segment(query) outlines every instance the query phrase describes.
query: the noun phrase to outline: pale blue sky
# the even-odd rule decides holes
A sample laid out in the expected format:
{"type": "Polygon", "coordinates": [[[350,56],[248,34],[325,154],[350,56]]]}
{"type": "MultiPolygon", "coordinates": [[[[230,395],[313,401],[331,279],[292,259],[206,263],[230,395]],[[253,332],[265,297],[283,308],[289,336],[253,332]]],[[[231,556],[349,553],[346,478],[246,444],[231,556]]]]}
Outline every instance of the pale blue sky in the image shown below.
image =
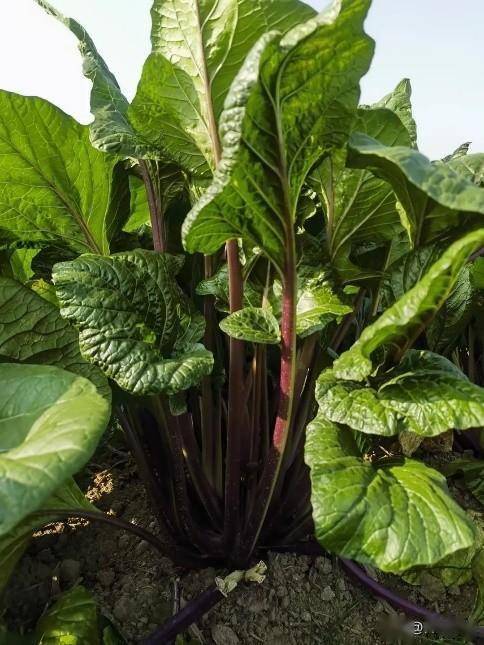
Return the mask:
{"type": "MultiPolygon", "coordinates": [[[[414,92],[414,109],[419,129],[420,149],[433,159],[447,154],[467,139],[473,142],[472,151],[484,151],[484,4],[483,0],[374,0],[366,30],[377,40],[377,50],[371,71],[362,82],[362,101],[370,104],[392,89],[401,78],[408,76],[412,81],[414,92]]],[[[0,9],[0,88],[47,98],[84,123],[89,121],[89,84],[82,76],[80,59],[74,39],[64,27],[45,14],[32,0],[2,0],[0,9]]],[[[152,0],[51,0],[61,11],[78,19],[91,34],[128,97],[133,97],[143,62],[149,50],[149,11],[152,0]]],[[[326,4],[325,0],[314,0],[309,3],[320,9],[326,4]]]]}

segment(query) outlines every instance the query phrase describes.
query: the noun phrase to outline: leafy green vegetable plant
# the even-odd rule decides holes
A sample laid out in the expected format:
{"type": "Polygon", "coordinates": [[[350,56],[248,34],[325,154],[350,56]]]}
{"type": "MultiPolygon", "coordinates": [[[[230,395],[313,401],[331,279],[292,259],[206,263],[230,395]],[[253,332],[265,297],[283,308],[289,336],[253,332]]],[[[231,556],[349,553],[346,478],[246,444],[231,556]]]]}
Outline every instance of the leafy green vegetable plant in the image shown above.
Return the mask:
{"type": "MultiPolygon", "coordinates": [[[[84,127],[46,101],[0,91],[0,358],[0,555],[9,573],[34,529],[57,513],[87,512],[78,491],[66,493],[66,481],[88,460],[107,425],[110,405],[136,461],[159,523],[161,549],[183,567],[219,563],[245,568],[257,553],[271,547],[290,547],[314,537],[330,552],[394,573],[433,566],[459,552],[475,550],[477,530],[469,516],[450,496],[444,475],[427,465],[425,443],[455,430],[461,442],[484,422],[482,307],[483,271],[478,257],[484,246],[484,155],[469,155],[465,146],[443,160],[431,162],[418,151],[408,80],[373,106],[359,106],[360,80],[370,67],[374,44],[363,28],[371,0],[336,0],[320,15],[299,0],[153,0],[151,46],[134,101],[128,102],[85,29],[42,0],[35,0],[77,36],[86,76],[91,80],[92,125],[84,127]],[[408,457],[408,437],[421,452],[408,457]]],[[[484,483],[479,461],[461,461],[449,474],[462,472],[479,500],[484,483]]]]}

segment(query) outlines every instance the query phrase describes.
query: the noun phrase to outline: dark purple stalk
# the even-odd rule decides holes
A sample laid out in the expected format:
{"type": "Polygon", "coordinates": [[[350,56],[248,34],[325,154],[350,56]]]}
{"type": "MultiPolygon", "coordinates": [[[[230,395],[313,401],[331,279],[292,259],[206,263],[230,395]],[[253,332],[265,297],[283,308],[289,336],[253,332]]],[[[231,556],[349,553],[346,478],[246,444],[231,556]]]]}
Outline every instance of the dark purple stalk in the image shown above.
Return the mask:
{"type": "MultiPolygon", "coordinates": [[[[242,454],[242,438],[244,423],[245,394],[244,379],[244,342],[231,338],[230,345],[227,445],[226,466],[225,501],[225,539],[227,547],[232,551],[235,564],[238,564],[240,546],[241,524],[241,490],[242,454]]],[[[226,244],[229,279],[230,314],[243,308],[243,279],[239,257],[238,244],[236,240],[231,240],[226,244]]]]}
{"type": "Polygon", "coordinates": [[[153,242],[154,246],[154,250],[162,253],[166,252],[166,244],[163,217],[160,206],[157,191],[148,164],[145,160],[139,160],[140,171],[145,185],[152,229],[153,242]]]}
{"type": "Polygon", "coordinates": [[[226,597],[219,590],[216,585],[213,585],[200,595],[186,604],[184,608],[148,637],[139,641],[139,645],[165,645],[176,638],[176,636],[184,632],[193,624],[197,622],[209,611],[226,597]]]}

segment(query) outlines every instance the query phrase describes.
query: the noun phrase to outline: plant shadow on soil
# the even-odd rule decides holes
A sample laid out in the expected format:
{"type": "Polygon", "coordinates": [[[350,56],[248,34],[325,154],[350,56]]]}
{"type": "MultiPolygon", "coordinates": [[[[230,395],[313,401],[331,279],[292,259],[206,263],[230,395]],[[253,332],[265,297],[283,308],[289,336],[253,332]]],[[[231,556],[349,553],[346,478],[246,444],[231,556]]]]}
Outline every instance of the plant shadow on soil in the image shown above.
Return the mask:
{"type": "MultiPolygon", "coordinates": [[[[70,520],[53,524],[37,534],[15,572],[6,594],[6,622],[12,628],[26,630],[33,628],[40,615],[59,593],[80,582],[93,592],[103,613],[113,621],[130,644],[147,635],[171,615],[173,581],[179,579],[182,603],[194,597],[212,584],[216,575],[225,576],[226,572],[210,569],[182,573],[148,545],[129,534],[114,530],[108,526],[70,520]]],[[[347,577],[335,559],[322,557],[314,558],[289,554],[267,554],[268,574],[263,584],[245,586],[233,592],[192,629],[186,642],[222,645],[313,645],[331,643],[371,645],[405,642],[390,631],[390,625],[398,622],[413,626],[411,620],[398,615],[389,605],[374,598],[347,577]]],[[[108,454],[103,449],[82,476],[90,500],[103,510],[156,532],[157,527],[133,462],[118,451],[108,454]]],[[[419,591],[394,577],[378,574],[379,578],[403,595],[433,610],[465,617],[469,614],[473,601],[473,588],[469,585],[447,590],[435,582],[419,591]]],[[[425,643],[465,643],[470,641],[448,639],[425,635],[411,641],[425,643]]]]}

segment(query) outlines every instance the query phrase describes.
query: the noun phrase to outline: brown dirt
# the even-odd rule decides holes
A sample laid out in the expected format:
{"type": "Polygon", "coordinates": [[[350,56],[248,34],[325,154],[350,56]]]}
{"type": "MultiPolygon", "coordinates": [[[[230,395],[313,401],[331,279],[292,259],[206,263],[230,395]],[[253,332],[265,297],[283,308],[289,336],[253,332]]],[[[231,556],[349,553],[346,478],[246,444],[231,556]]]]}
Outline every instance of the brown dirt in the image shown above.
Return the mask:
{"type": "MultiPolygon", "coordinates": [[[[59,593],[80,582],[93,591],[105,615],[113,620],[130,644],[150,633],[172,613],[172,585],[179,572],[147,544],[132,536],[101,525],[94,526],[82,521],[54,524],[37,535],[16,571],[7,591],[5,619],[11,628],[31,629],[43,611],[59,593]]],[[[334,559],[305,557],[288,554],[268,554],[268,577],[261,586],[253,584],[235,591],[202,620],[200,625],[191,630],[191,642],[221,645],[313,645],[329,643],[373,645],[403,641],[388,633],[389,624],[400,618],[390,606],[373,598],[347,578],[334,559]]],[[[145,494],[132,462],[127,458],[114,465],[111,456],[104,464],[92,465],[85,475],[89,485],[89,497],[100,508],[156,532],[156,524],[149,509],[145,494]]],[[[436,584],[420,591],[386,575],[385,581],[404,595],[437,611],[467,616],[471,608],[474,591],[470,585],[447,590],[436,584]]],[[[179,581],[183,601],[189,600],[213,583],[214,577],[225,573],[208,569],[183,575],[179,581]]],[[[420,637],[419,642],[465,643],[467,641],[420,637]]]]}

